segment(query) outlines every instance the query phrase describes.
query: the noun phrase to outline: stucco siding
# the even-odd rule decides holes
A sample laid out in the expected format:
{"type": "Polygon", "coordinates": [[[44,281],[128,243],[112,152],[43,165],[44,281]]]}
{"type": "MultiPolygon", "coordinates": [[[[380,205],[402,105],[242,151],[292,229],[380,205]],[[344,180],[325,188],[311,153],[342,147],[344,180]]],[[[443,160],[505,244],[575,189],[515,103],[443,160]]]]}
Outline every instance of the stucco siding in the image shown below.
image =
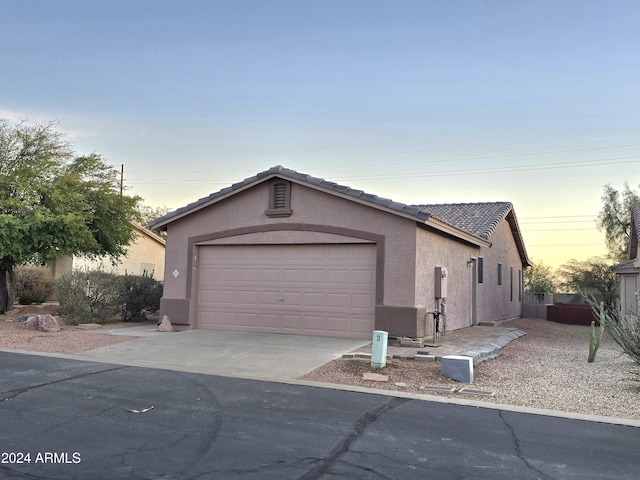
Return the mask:
{"type": "Polygon", "coordinates": [[[517,251],[510,228],[507,222],[503,221],[498,227],[491,238],[492,246],[480,248],[479,255],[483,257],[483,283],[477,284],[477,298],[478,318],[479,322],[499,320],[521,316],[521,285],[520,276],[523,269],[522,261],[517,251]],[[498,264],[502,264],[502,285],[498,285],[498,264]],[[510,291],[513,284],[513,293],[510,291]],[[513,270],[513,277],[510,276],[513,270]]]}
{"type": "Polygon", "coordinates": [[[415,306],[415,221],[408,219],[298,184],[292,182],[290,193],[292,214],[286,217],[272,218],[264,214],[268,206],[270,184],[266,182],[254,186],[192,213],[169,224],[167,230],[166,266],[164,289],[164,300],[190,298],[196,290],[191,280],[193,271],[197,268],[197,245],[232,243],[235,239],[240,243],[327,243],[354,242],[371,243],[373,237],[381,238],[380,246],[383,250],[377,261],[383,269],[382,299],[385,305],[411,307],[415,306]],[[268,231],[271,226],[285,226],[275,231],[268,231]],[[295,230],[294,226],[303,226],[303,230],[295,230]],[[358,232],[369,234],[359,236],[358,232]],[[287,230],[289,224],[293,230],[287,230]]]}
{"type": "MultiPolygon", "coordinates": [[[[447,269],[447,296],[445,300],[447,329],[453,330],[471,325],[471,265],[466,262],[479,253],[477,248],[434,233],[421,228],[416,228],[417,243],[416,280],[416,305],[424,306],[427,311],[432,311],[436,308],[435,287],[435,267],[440,266],[447,269]]],[[[430,315],[426,334],[432,335],[432,319],[430,315]]]]}
{"type": "Polygon", "coordinates": [[[100,269],[118,274],[142,275],[144,271],[148,274],[152,274],[155,279],[162,280],[164,277],[165,255],[165,246],[154,239],[142,233],[137,233],[135,240],[127,248],[126,254],[122,257],[114,264],[107,258],[96,260],[85,257],[74,257],[72,263],[73,270],[91,270],[100,269]]]}

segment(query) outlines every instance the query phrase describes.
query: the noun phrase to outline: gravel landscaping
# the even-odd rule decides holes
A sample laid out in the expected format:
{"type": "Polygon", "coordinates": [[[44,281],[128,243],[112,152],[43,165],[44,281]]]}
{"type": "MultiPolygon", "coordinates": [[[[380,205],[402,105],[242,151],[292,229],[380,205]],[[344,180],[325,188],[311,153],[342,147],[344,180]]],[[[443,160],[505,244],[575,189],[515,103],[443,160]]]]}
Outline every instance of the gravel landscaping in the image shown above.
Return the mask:
{"type": "MultiPolygon", "coordinates": [[[[18,319],[27,315],[51,314],[55,316],[57,311],[57,305],[32,306],[19,306],[7,314],[0,315],[0,349],[8,349],[50,353],[73,354],[97,348],[137,339],[139,337],[106,335],[97,335],[89,333],[75,326],[66,325],[64,318],[56,317],[60,326],[60,332],[43,332],[27,329],[18,319]]],[[[108,329],[119,328],[133,324],[118,322],[108,325],[108,329]]]]}
{"type": "Polygon", "coordinates": [[[640,383],[636,380],[640,367],[623,354],[618,346],[608,338],[604,338],[593,364],[587,363],[588,346],[590,327],[559,324],[538,319],[519,319],[501,324],[506,327],[514,327],[525,331],[527,335],[507,345],[498,358],[476,365],[473,385],[465,385],[441,376],[439,363],[410,360],[391,360],[384,369],[376,372],[390,377],[386,382],[363,380],[363,373],[372,372],[369,359],[338,359],[323,366],[304,376],[303,380],[370,387],[374,388],[478,400],[495,403],[632,419],[640,419],[640,383]],[[484,392],[493,392],[494,396],[470,396],[459,391],[465,387],[484,392]],[[435,386],[455,388],[455,393],[437,393],[420,387],[435,386]]]}

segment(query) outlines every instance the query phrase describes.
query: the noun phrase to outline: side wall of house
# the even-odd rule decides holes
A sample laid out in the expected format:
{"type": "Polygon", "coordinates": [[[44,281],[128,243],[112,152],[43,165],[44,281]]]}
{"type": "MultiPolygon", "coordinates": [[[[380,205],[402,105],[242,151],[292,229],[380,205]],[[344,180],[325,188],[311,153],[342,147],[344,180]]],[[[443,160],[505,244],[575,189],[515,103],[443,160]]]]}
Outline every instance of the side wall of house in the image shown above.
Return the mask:
{"type": "Polygon", "coordinates": [[[195,310],[195,285],[197,266],[197,246],[218,243],[287,243],[287,238],[293,238],[296,243],[352,242],[360,240],[364,243],[377,243],[377,275],[376,328],[392,329],[396,325],[406,322],[409,328],[415,330],[415,225],[414,221],[292,182],[290,192],[291,216],[271,218],[264,213],[269,206],[270,182],[263,182],[168,224],[164,292],[160,314],[168,315],[173,323],[194,325],[193,314],[195,310]]]}
{"type": "Polygon", "coordinates": [[[146,235],[138,233],[133,244],[128,247],[126,255],[120,259],[116,265],[113,265],[109,259],[94,260],[84,257],[75,257],[73,260],[73,269],[101,269],[119,274],[126,274],[140,275],[145,271],[149,274],[153,273],[154,278],[160,280],[164,279],[165,251],[165,246],[146,235]]]}
{"type": "Polygon", "coordinates": [[[522,261],[517,249],[508,221],[503,220],[490,239],[493,244],[489,247],[482,247],[478,253],[483,260],[482,283],[477,283],[477,312],[478,322],[487,322],[520,317],[522,310],[522,274],[523,270],[522,261]]]}
{"type": "MultiPolygon", "coordinates": [[[[445,299],[445,308],[447,329],[452,330],[471,325],[472,277],[472,265],[467,261],[478,255],[478,248],[453,239],[437,235],[422,228],[418,228],[416,232],[417,238],[416,285],[416,295],[417,303],[424,308],[425,312],[429,312],[441,307],[437,304],[435,294],[435,267],[442,267],[447,269],[447,295],[445,299]]],[[[424,326],[424,334],[420,330],[417,336],[433,335],[433,316],[428,316],[427,321],[423,321],[424,326]]]]}

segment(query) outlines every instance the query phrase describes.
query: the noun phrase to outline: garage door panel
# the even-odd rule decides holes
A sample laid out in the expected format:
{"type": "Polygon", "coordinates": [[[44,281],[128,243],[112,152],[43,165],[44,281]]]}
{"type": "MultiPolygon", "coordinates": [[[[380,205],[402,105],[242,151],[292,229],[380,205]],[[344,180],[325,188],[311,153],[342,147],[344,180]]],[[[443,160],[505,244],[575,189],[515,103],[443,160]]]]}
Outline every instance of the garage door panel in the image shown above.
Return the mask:
{"type": "Polygon", "coordinates": [[[262,268],[261,271],[261,280],[264,282],[280,282],[281,280],[282,270],[275,268],[262,268]]]}
{"type": "Polygon", "coordinates": [[[324,316],[316,315],[307,315],[302,315],[302,327],[305,333],[310,334],[319,334],[326,330],[326,321],[324,316]]]}
{"type": "Polygon", "coordinates": [[[239,280],[242,282],[255,282],[260,280],[260,270],[256,268],[241,268],[240,271],[239,280]]]}
{"type": "Polygon", "coordinates": [[[347,331],[349,328],[350,319],[343,317],[327,317],[327,328],[328,332],[334,332],[334,333],[347,331]]]}
{"type": "Polygon", "coordinates": [[[360,285],[370,286],[374,285],[375,281],[375,277],[373,272],[369,270],[353,270],[351,280],[353,284],[360,285]]]}
{"type": "Polygon", "coordinates": [[[303,305],[306,307],[326,307],[326,295],[323,293],[305,293],[304,296],[303,305]]]}
{"type": "Polygon", "coordinates": [[[327,274],[326,270],[314,269],[306,269],[304,272],[304,282],[308,284],[319,284],[324,285],[326,282],[327,274]]]}
{"type": "Polygon", "coordinates": [[[350,305],[350,295],[346,294],[337,294],[333,293],[327,295],[327,306],[331,308],[339,307],[342,308],[348,308],[350,305]]]}
{"type": "Polygon", "coordinates": [[[370,337],[372,333],[371,322],[368,317],[351,317],[351,323],[352,333],[361,337],[366,338],[370,337]]]}
{"type": "Polygon", "coordinates": [[[263,306],[274,306],[279,304],[278,298],[280,298],[280,292],[276,291],[259,291],[260,305],[263,306]]]}
{"type": "Polygon", "coordinates": [[[199,259],[197,322],[198,328],[368,338],[372,332],[375,307],[375,244],[328,244],[324,245],[269,245],[207,246],[199,248],[199,259]]]}
{"type": "Polygon", "coordinates": [[[299,314],[283,314],[279,316],[280,320],[280,324],[282,328],[288,330],[297,331],[301,329],[300,321],[301,319],[299,314]]]}
{"type": "Polygon", "coordinates": [[[254,320],[253,325],[257,325],[260,327],[268,329],[278,328],[280,323],[280,316],[277,314],[262,313],[255,316],[258,317],[254,320]]]}
{"type": "Polygon", "coordinates": [[[299,283],[304,280],[304,273],[303,269],[283,269],[282,274],[282,278],[284,282],[290,282],[299,283]]]}
{"type": "Polygon", "coordinates": [[[369,310],[375,307],[375,303],[374,296],[369,294],[352,294],[351,297],[351,305],[353,308],[360,309],[369,310]]]}
{"type": "Polygon", "coordinates": [[[260,292],[256,291],[243,290],[238,292],[239,303],[246,306],[259,306],[259,293],[260,292]]]}
{"type": "Polygon", "coordinates": [[[349,270],[343,269],[345,270],[328,270],[328,282],[335,283],[345,284],[349,284],[350,280],[350,274],[349,270]]]}

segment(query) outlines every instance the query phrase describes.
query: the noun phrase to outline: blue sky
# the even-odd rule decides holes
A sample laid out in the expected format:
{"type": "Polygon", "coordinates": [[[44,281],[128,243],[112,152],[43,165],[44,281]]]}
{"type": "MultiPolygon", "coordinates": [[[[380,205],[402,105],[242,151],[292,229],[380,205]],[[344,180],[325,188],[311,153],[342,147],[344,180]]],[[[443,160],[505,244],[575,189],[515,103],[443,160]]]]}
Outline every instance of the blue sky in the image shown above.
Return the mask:
{"type": "Polygon", "coordinates": [[[530,257],[552,266],[606,252],[595,222],[604,185],[638,188],[640,152],[640,4],[636,1],[385,1],[367,0],[87,1],[3,0],[0,11],[0,117],[41,121],[61,119],[60,129],[68,132],[79,153],[98,152],[117,168],[124,163],[127,191],[142,196],[148,205],[176,208],[277,164],[407,203],[510,201],[514,204],[530,257]]]}

